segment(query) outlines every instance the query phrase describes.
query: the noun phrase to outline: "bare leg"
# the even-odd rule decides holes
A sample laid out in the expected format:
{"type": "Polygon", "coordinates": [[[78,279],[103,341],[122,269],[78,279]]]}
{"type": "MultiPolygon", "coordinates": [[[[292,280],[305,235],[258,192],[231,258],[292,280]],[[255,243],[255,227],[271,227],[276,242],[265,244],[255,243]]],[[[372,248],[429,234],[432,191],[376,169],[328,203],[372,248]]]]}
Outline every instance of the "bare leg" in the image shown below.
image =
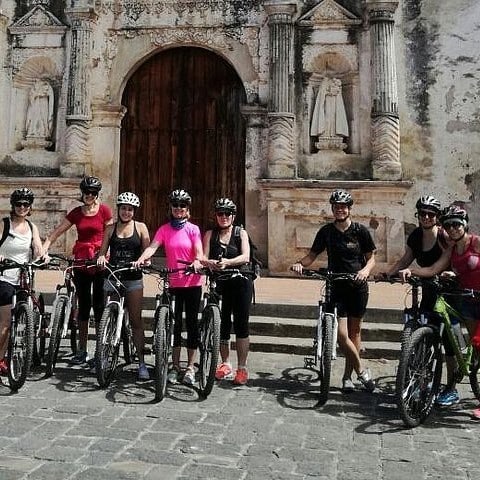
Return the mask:
{"type": "Polygon", "coordinates": [[[345,357],[345,363],[344,378],[350,378],[354,369],[358,376],[361,372],[361,366],[359,353],[356,344],[353,342],[357,342],[357,335],[354,335],[352,340],[349,335],[349,324],[353,324],[353,333],[360,328],[360,319],[355,319],[351,318],[350,322],[344,317],[338,319],[338,343],[345,357]],[[354,326],[357,321],[358,326],[354,326]]]}
{"type": "Polygon", "coordinates": [[[179,346],[173,348],[172,358],[173,366],[175,369],[180,370],[180,365],[181,347],[179,346]]]}
{"type": "Polygon", "coordinates": [[[196,349],[187,349],[187,359],[188,365],[187,363],[187,368],[194,369],[194,365],[196,354],[196,349]]]}
{"type": "Polygon", "coordinates": [[[131,321],[133,341],[136,349],[139,360],[139,363],[144,363],[144,351],[145,341],[144,324],[142,316],[142,311],[143,289],[140,289],[129,292],[127,295],[127,303],[130,321],[131,321]]]}
{"type": "Polygon", "coordinates": [[[222,363],[230,363],[229,358],[230,352],[229,345],[229,341],[225,342],[221,341],[220,346],[220,352],[222,363]]]}

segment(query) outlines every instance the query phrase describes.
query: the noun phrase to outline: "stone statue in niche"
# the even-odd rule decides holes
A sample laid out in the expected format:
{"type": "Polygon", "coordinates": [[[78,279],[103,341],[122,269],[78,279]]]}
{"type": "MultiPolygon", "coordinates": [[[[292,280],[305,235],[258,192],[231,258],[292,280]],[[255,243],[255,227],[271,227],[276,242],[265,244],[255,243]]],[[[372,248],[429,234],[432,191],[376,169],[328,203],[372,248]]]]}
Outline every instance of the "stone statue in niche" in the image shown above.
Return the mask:
{"type": "Polygon", "coordinates": [[[345,107],[342,95],[342,84],[340,79],[326,77],[321,80],[315,100],[310,129],[310,135],[318,138],[314,145],[320,150],[343,150],[347,146],[343,139],[349,137],[348,125],[345,107]]]}
{"type": "Polygon", "coordinates": [[[54,101],[54,95],[53,90],[49,82],[44,79],[36,79],[29,92],[28,103],[26,114],[26,121],[25,125],[26,135],[26,140],[23,146],[32,147],[47,147],[51,145],[50,139],[53,131],[54,101]]]}

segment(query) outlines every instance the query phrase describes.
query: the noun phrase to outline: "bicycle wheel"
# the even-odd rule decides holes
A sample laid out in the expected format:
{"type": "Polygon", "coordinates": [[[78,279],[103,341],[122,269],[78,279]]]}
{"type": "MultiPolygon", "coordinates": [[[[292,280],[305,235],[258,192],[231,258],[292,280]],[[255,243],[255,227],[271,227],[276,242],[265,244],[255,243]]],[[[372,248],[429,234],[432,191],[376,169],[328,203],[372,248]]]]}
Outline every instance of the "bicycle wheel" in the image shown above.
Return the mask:
{"type": "Polygon", "coordinates": [[[473,349],[472,357],[470,369],[469,378],[473,393],[478,400],[480,400],[480,385],[479,381],[480,369],[480,353],[477,349],[473,349]]]}
{"type": "Polygon", "coordinates": [[[319,404],[322,405],[326,403],[330,387],[331,370],[332,362],[333,340],[333,335],[335,316],[330,313],[323,313],[322,332],[321,338],[317,338],[317,342],[320,342],[321,346],[321,354],[318,359],[320,383],[320,387],[319,404]]]}
{"type": "Polygon", "coordinates": [[[133,335],[129,317],[128,310],[124,310],[124,315],[121,336],[123,348],[123,354],[125,363],[128,365],[132,364],[135,360],[136,354],[135,346],[133,340],[133,335]]]}
{"type": "Polygon", "coordinates": [[[72,307],[70,313],[69,323],[68,328],[70,332],[70,346],[72,354],[72,355],[76,355],[77,351],[77,328],[78,326],[77,321],[77,317],[78,311],[76,308],[72,307]]]}
{"type": "Polygon", "coordinates": [[[416,427],[426,419],[431,411],[440,386],[442,370],[441,340],[436,330],[426,325],[414,331],[401,353],[396,380],[396,400],[400,415],[405,425],[409,427],[416,427]]]}
{"type": "Polygon", "coordinates": [[[167,377],[168,371],[168,360],[171,348],[170,343],[170,332],[171,326],[170,311],[168,307],[162,304],[155,312],[155,327],[153,345],[153,351],[155,358],[154,378],[155,388],[155,399],[159,401],[163,400],[166,392],[167,377]]]}
{"type": "Polygon", "coordinates": [[[215,373],[218,361],[220,341],[220,313],[218,305],[207,305],[203,311],[200,327],[200,343],[199,347],[200,351],[199,378],[200,393],[205,398],[211,393],[215,379],[215,373]]]}
{"type": "Polygon", "coordinates": [[[68,299],[65,297],[58,297],[55,304],[55,308],[53,314],[52,326],[51,331],[48,349],[46,357],[46,371],[45,375],[48,377],[52,375],[56,364],[59,349],[61,341],[61,337],[65,320],[68,303],[68,299]]]}
{"type": "Polygon", "coordinates": [[[39,295],[38,299],[38,303],[34,304],[33,310],[34,326],[34,347],[32,364],[35,366],[40,366],[44,359],[46,344],[46,336],[48,325],[46,325],[46,317],[45,313],[44,300],[42,295],[39,295]]]}
{"type": "Polygon", "coordinates": [[[34,345],[34,322],[32,310],[26,302],[20,302],[15,306],[14,315],[14,320],[10,329],[8,348],[8,358],[9,362],[8,375],[8,380],[10,388],[15,392],[24,385],[31,366],[34,345]]]}
{"type": "Polygon", "coordinates": [[[118,359],[120,344],[114,345],[117,321],[119,313],[119,309],[117,303],[111,303],[105,306],[99,325],[97,335],[95,355],[95,363],[97,380],[100,387],[104,388],[108,386],[114,377],[116,367],[118,359]]]}

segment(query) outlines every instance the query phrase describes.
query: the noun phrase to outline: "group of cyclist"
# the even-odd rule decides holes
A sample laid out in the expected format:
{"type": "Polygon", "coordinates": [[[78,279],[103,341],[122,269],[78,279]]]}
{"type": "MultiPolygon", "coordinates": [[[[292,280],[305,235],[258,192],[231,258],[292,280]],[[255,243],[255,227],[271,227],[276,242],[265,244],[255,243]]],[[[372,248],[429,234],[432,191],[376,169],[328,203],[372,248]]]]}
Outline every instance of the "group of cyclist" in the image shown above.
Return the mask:
{"type": "MultiPolygon", "coordinates": [[[[0,224],[0,259],[7,258],[20,263],[28,261],[30,257],[46,256],[51,244],[75,224],[77,237],[72,254],[79,260],[96,260],[97,268],[85,267],[74,271],[74,279],[78,297],[79,344],[77,353],[70,361],[76,365],[90,362],[87,351],[88,323],[92,306],[96,325],[100,321],[106,293],[114,288],[104,278],[103,266],[107,263],[130,263],[138,269],[122,273],[122,279],[127,291],[127,303],[132,324],[134,342],[139,358],[138,379],[147,380],[150,376],[143,357],[145,339],[141,311],[143,292],[142,266],[147,265],[160,246],[165,250],[167,267],[176,268],[187,262],[198,272],[202,267],[219,271],[248,264],[250,257],[249,237],[243,228],[237,237],[234,227],[236,204],[228,198],[219,198],[214,205],[216,226],[201,236],[199,227],[189,221],[192,198],[184,189],[173,190],[169,196],[169,220],[159,227],[151,241],[146,224],[135,220],[135,212],[140,206],[140,199],[132,192],[121,193],[117,198],[117,219],[114,223],[111,208],[98,200],[102,186],[98,177],[86,176],[80,183],[82,205],[71,210],[59,225],[41,242],[38,228],[26,218],[31,215],[34,195],[28,188],[17,189],[10,196],[11,215],[0,224]]],[[[354,391],[353,372],[368,391],[374,391],[375,385],[370,371],[362,367],[360,356],[361,342],[361,325],[368,301],[368,279],[375,266],[375,244],[367,228],[351,219],[353,196],[347,191],[335,190],[329,198],[334,220],[320,228],[316,235],[309,253],[292,265],[292,270],[300,274],[326,249],[328,259],[328,269],[333,272],[355,274],[355,281],[340,280],[332,286],[332,303],[338,310],[338,343],[346,358],[341,389],[346,392],[354,391]]],[[[415,203],[419,226],[408,236],[405,253],[385,274],[389,276],[397,275],[406,281],[411,275],[428,278],[438,274],[456,276],[461,287],[480,291],[480,237],[468,232],[468,214],[461,205],[453,204],[444,209],[434,196],[423,196],[415,203]]],[[[220,363],[215,375],[218,380],[233,378],[234,384],[245,385],[248,381],[247,359],[249,348],[249,309],[253,289],[252,278],[247,275],[221,282],[222,297],[220,363]],[[232,325],[232,315],[237,347],[237,367],[235,375],[230,360],[229,342],[232,325]]],[[[199,339],[197,320],[201,300],[202,278],[198,273],[189,274],[181,271],[170,276],[171,291],[175,297],[175,329],[172,367],[168,375],[169,382],[195,383],[195,362],[199,339]],[[180,366],[182,318],[184,309],[187,329],[187,367],[183,372],[180,366]]],[[[6,370],[5,354],[10,318],[10,308],[18,275],[15,270],[6,270],[0,274],[0,374],[6,370]]],[[[452,348],[446,335],[444,339],[448,382],[436,402],[445,407],[459,402],[459,397],[455,385],[456,363],[452,348]]],[[[462,297],[458,301],[457,308],[467,320],[467,328],[474,345],[480,348],[480,303],[474,299],[462,297]]],[[[420,308],[425,313],[433,311],[437,293],[424,286],[420,308]]],[[[474,416],[480,419],[480,409],[475,409],[474,416]]]]}
{"type": "MultiPolygon", "coordinates": [[[[135,212],[140,206],[140,199],[133,192],[124,192],[117,196],[117,221],[113,220],[112,210],[98,199],[103,184],[96,176],[85,176],[80,183],[82,205],[71,210],[57,227],[47,234],[42,245],[37,227],[25,218],[31,214],[35,194],[28,188],[17,189],[11,195],[10,234],[0,247],[0,260],[9,259],[22,263],[34,258],[48,258],[48,249],[57,239],[75,225],[78,236],[72,251],[75,260],[88,260],[83,267],[74,269],[74,282],[77,290],[79,337],[77,352],[69,361],[73,364],[87,364],[91,369],[95,368],[94,358],[89,358],[87,345],[90,311],[93,307],[96,328],[103,313],[105,295],[114,288],[105,278],[104,268],[107,261],[113,265],[130,263],[133,267],[131,271],[121,273],[121,280],[127,291],[126,300],[132,324],[133,339],[139,359],[138,376],[139,380],[148,380],[150,376],[144,360],[145,335],[141,312],[143,295],[143,281],[141,267],[149,264],[150,259],[159,247],[164,247],[167,268],[185,267],[185,262],[197,272],[203,267],[216,271],[237,267],[247,263],[250,257],[250,246],[246,232],[242,227],[240,244],[232,237],[237,206],[229,198],[220,198],[215,203],[216,226],[205,234],[203,243],[199,227],[189,222],[192,199],[186,190],[180,189],[170,192],[168,221],[159,227],[151,242],[146,224],[135,220],[135,212]]],[[[249,347],[248,321],[252,292],[252,277],[246,274],[234,279],[221,281],[222,294],[226,300],[221,311],[221,354],[223,360],[216,372],[216,379],[233,379],[234,384],[245,385],[248,381],[247,359],[249,347]],[[238,365],[234,376],[228,353],[232,316],[238,348],[238,365]]],[[[190,384],[195,383],[194,361],[199,342],[197,318],[200,306],[202,278],[200,274],[181,271],[170,276],[171,293],[175,296],[175,324],[173,364],[168,376],[170,383],[181,381],[190,384]],[[180,367],[181,339],[183,309],[186,315],[187,339],[187,367],[183,373],[180,367]]],[[[10,269],[0,275],[0,373],[7,370],[5,355],[10,320],[12,299],[18,280],[18,272],[10,269]]],[[[0,225],[0,236],[5,225],[0,225]]]]}

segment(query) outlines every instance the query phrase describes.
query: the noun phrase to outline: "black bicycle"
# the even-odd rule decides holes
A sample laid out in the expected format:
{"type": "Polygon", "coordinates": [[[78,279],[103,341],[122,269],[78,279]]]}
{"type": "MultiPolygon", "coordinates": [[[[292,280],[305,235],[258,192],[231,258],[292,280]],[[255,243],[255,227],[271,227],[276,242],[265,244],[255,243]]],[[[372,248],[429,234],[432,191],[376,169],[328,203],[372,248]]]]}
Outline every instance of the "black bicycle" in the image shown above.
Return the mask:
{"type": "Polygon", "coordinates": [[[317,320],[313,335],[313,351],[311,356],[306,356],[304,360],[305,368],[313,369],[317,366],[320,380],[319,405],[325,404],[328,398],[331,377],[332,359],[336,358],[336,350],[338,323],[337,308],[331,304],[332,282],[345,280],[354,281],[356,274],[350,273],[336,273],[323,269],[315,270],[303,269],[302,274],[305,276],[325,281],[324,292],[319,301],[319,307],[317,320]]]}
{"type": "Polygon", "coordinates": [[[63,271],[63,283],[56,286],[56,294],[52,308],[52,319],[50,331],[50,337],[46,359],[46,370],[45,374],[47,378],[52,375],[56,365],[62,339],[66,339],[68,331],[70,331],[70,347],[73,354],[76,354],[77,340],[76,305],[77,301],[76,290],[73,279],[73,272],[75,268],[79,268],[92,267],[96,266],[96,262],[92,261],[78,260],[58,254],[49,254],[50,257],[64,263],[64,266],[60,267],[63,271]]]}
{"type": "MultiPolygon", "coordinates": [[[[44,317],[41,309],[43,302],[35,295],[34,286],[34,269],[45,268],[44,260],[32,262],[19,263],[6,259],[0,265],[0,271],[11,269],[19,269],[19,284],[16,288],[12,301],[12,312],[7,351],[8,367],[8,380],[11,390],[16,391],[23,386],[30,371],[35,348],[36,328],[40,330],[43,326],[44,317]]],[[[41,342],[40,343],[38,354],[40,354],[41,342]]]]}
{"type": "Polygon", "coordinates": [[[173,350],[173,342],[175,319],[174,313],[175,305],[175,298],[170,292],[170,285],[169,276],[173,273],[191,271],[188,267],[176,268],[167,268],[150,265],[142,268],[143,272],[157,277],[158,282],[161,293],[156,295],[156,306],[154,316],[152,352],[155,358],[154,367],[154,373],[155,397],[156,401],[161,401],[165,397],[166,391],[169,360],[173,350]]]}

